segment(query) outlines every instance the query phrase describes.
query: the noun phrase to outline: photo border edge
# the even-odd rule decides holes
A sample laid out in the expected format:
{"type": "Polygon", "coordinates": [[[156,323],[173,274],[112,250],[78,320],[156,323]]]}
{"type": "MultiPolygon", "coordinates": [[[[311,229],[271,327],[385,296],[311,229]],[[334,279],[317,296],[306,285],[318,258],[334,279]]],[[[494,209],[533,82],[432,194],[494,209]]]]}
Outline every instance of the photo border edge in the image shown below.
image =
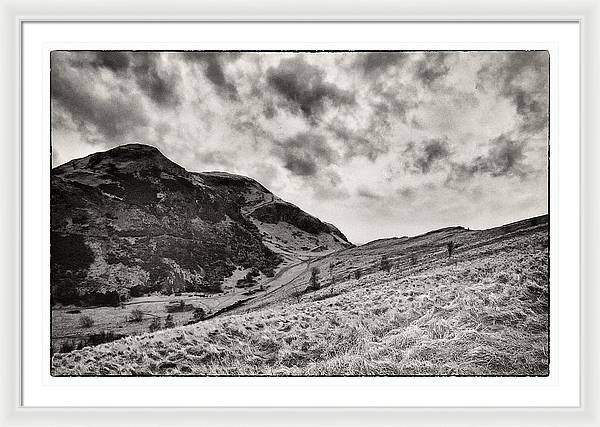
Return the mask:
{"type": "MultiPolygon", "coordinates": [[[[580,163],[580,246],[581,250],[580,265],[580,286],[581,290],[580,301],[580,343],[581,353],[580,390],[581,410],[567,410],[566,413],[577,416],[569,418],[570,425],[574,425],[575,418],[584,425],[598,422],[597,410],[590,399],[597,395],[597,372],[592,378],[595,384],[584,373],[594,365],[586,362],[591,360],[590,350],[597,354],[598,338],[590,339],[593,332],[585,325],[592,325],[594,320],[598,320],[598,316],[593,313],[592,304],[597,298],[597,292],[584,284],[595,282],[590,278],[598,278],[598,271],[593,265],[594,237],[597,237],[598,223],[590,225],[597,213],[598,197],[591,198],[589,192],[594,181],[591,176],[598,177],[598,173],[593,170],[593,156],[587,155],[588,151],[597,154],[590,142],[587,146],[583,141],[594,141],[591,135],[598,136],[598,126],[594,122],[592,114],[598,105],[597,97],[589,95],[591,88],[597,96],[599,87],[592,82],[593,70],[598,70],[598,54],[593,53],[594,28],[599,25],[598,6],[591,8],[592,1],[579,2],[590,5],[589,9],[576,19],[572,17],[555,19],[535,19],[536,22],[559,21],[577,21],[580,26],[580,163]],[[590,344],[584,346],[582,337],[590,344]],[[591,293],[592,298],[586,298],[591,293]],[[590,229],[596,233],[589,233],[590,229]]],[[[5,258],[15,258],[11,261],[3,260],[7,265],[6,271],[12,271],[12,280],[21,283],[21,196],[22,160],[21,149],[21,55],[22,27],[24,23],[35,21],[101,21],[108,18],[89,19],[75,18],[66,19],[55,16],[44,18],[19,15],[16,6],[12,10],[2,9],[3,21],[11,21],[11,25],[7,25],[4,32],[12,32],[12,37],[5,37],[4,44],[10,44],[11,39],[16,39],[12,48],[4,49],[9,58],[8,64],[16,60],[17,70],[14,75],[13,98],[8,97],[3,106],[6,110],[1,120],[9,122],[2,128],[8,140],[14,142],[7,148],[14,151],[13,155],[5,155],[4,162],[13,160],[12,164],[3,169],[9,183],[13,183],[13,195],[7,199],[15,201],[12,216],[14,222],[10,236],[4,244],[13,243],[13,248],[4,248],[5,258]],[[9,105],[13,107],[12,127],[7,117],[11,117],[9,105]]],[[[14,310],[11,322],[3,322],[6,333],[14,334],[15,352],[12,357],[3,357],[3,363],[8,367],[13,366],[15,384],[11,387],[18,397],[17,405],[12,412],[7,406],[6,385],[2,391],[2,418],[6,421],[24,420],[22,416],[36,414],[35,418],[39,421],[43,419],[39,415],[48,409],[23,407],[21,381],[22,374],[20,360],[21,349],[20,330],[21,312],[20,308],[21,298],[20,291],[15,287],[10,290],[5,289],[1,292],[9,292],[9,298],[4,298],[3,305],[8,301],[16,301],[16,306],[3,311],[3,316],[9,317],[14,310]],[[16,328],[9,330],[15,319],[17,323],[16,328]],[[10,299],[10,292],[14,292],[14,296],[10,299]]],[[[432,19],[406,18],[402,19],[384,18],[380,20],[369,17],[362,19],[333,19],[329,17],[322,21],[343,22],[382,22],[386,21],[401,22],[428,22],[432,19]]],[[[463,20],[449,18],[432,20],[436,22],[463,22],[467,21],[486,22],[529,21],[517,18],[479,19],[471,17],[463,20]]],[[[222,17],[206,19],[185,19],[192,21],[224,22],[229,21],[260,22],[256,17],[226,19],[222,17]]],[[[162,19],[150,19],[146,17],[137,19],[127,18],[123,19],[113,18],[108,20],[144,22],[149,21],[183,21],[175,18],[162,19]]],[[[280,17],[266,20],[270,22],[309,22],[321,19],[284,19],[280,17]]],[[[257,408],[248,412],[255,414],[259,413],[266,408],[257,408]]],[[[207,408],[199,408],[192,411],[216,412],[207,408]]],[[[315,410],[323,420],[324,409],[315,410]]],[[[9,78],[3,77],[3,83],[10,87],[9,78]]],[[[105,410],[95,408],[91,411],[106,414],[105,410]]],[[[466,408],[456,408],[448,411],[456,413],[466,408]]],[[[5,74],[10,75],[11,67],[6,67],[5,74]]],[[[494,410],[507,411],[511,408],[495,408],[494,410]]],[[[47,415],[60,413],[50,409],[47,415]]],[[[398,409],[380,412],[398,413],[398,409]]],[[[342,413],[351,413],[355,410],[343,410],[342,413]]],[[[286,411],[290,408],[281,408],[276,411],[286,411]]],[[[523,417],[522,409],[518,417],[523,417]]],[[[113,423],[120,418],[114,418],[113,423]]],[[[428,411],[423,409],[417,412],[428,411]]],[[[553,418],[558,414],[554,413],[553,418]]]]}

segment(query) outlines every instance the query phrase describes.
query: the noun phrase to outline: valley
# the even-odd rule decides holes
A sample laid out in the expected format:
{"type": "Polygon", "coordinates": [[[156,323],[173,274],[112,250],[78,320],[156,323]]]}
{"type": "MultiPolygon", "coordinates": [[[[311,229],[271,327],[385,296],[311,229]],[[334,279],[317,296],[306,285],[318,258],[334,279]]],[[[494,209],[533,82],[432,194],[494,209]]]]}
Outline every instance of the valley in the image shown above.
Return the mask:
{"type": "Polygon", "coordinates": [[[548,216],[540,216],[488,230],[468,230],[458,227],[439,230],[412,238],[386,239],[339,251],[317,259],[292,266],[275,278],[271,288],[219,316],[187,326],[127,337],[114,342],[54,356],[53,375],[285,375],[548,375],[548,306],[548,216]],[[308,289],[312,267],[320,268],[319,289],[308,289]],[[447,248],[450,240],[457,246],[450,257],[447,248]]]}

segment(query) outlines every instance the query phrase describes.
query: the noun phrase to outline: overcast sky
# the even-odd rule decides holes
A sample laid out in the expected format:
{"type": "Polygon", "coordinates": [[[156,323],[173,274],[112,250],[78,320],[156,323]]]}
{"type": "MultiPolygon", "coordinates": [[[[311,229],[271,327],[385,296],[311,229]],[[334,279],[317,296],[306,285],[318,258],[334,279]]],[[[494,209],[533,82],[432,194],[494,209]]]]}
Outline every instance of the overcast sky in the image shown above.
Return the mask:
{"type": "Polygon", "coordinates": [[[485,228],[547,212],[548,55],[544,52],[242,53],[178,52],[53,52],[51,63],[53,166],[115,146],[135,142],[152,145],[190,171],[225,171],[253,177],[279,196],[323,220],[337,225],[355,244],[383,237],[413,235],[449,225],[485,228]]]}

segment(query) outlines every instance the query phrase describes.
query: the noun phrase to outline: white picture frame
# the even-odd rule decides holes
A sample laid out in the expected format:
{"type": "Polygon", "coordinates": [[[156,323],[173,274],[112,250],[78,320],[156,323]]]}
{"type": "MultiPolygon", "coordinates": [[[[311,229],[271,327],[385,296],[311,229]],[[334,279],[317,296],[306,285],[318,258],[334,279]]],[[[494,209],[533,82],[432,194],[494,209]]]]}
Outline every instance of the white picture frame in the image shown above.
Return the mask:
{"type": "Polygon", "coordinates": [[[598,369],[594,363],[598,355],[598,332],[593,329],[599,319],[594,307],[598,300],[598,291],[592,287],[598,277],[594,242],[598,239],[598,194],[592,194],[598,173],[594,165],[598,159],[598,148],[592,144],[598,134],[598,126],[593,115],[598,105],[598,85],[592,78],[598,74],[598,54],[593,48],[598,35],[599,7],[591,0],[573,4],[563,1],[550,4],[536,1],[505,3],[495,2],[483,6],[472,0],[460,0],[448,6],[429,0],[412,6],[380,1],[348,6],[312,1],[292,6],[265,1],[261,14],[257,15],[250,6],[241,1],[232,1],[209,5],[186,3],[175,17],[171,5],[157,1],[145,2],[142,10],[138,2],[126,1],[113,8],[99,3],[81,4],[66,0],[49,3],[2,1],[3,38],[6,65],[0,74],[6,96],[0,111],[5,152],[2,161],[4,210],[2,224],[3,248],[2,269],[5,286],[1,290],[3,328],[7,343],[1,351],[3,375],[1,417],[4,425],[102,425],[110,423],[116,425],[154,424],[159,425],[217,424],[222,425],[328,425],[335,423],[346,425],[381,425],[401,423],[407,425],[487,425],[598,425],[600,421],[596,402],[598,395],[598,369]],[[175,408],[84,408],[57,408],[23,405],[21,350],[21,295],[22,261],[21,242],[23,218],[22,203],[22,129],[21,125],[22,27],[26,22],[63,21],[167,21],[181,23],[195,21],[225,22],[230,21],[323,21],[418,22],[432,21],[489,23],[503,21],[578,22],[581,30],[581,125],[580,129],[581,241],[580,275],[581,305],[581,397],[578,405],[563,405],[522,408],[473,408],[461,407],[449,408],[335,407],[324,408],[308,407],[228,407],[225,401],[221,408],[175,408]]]}

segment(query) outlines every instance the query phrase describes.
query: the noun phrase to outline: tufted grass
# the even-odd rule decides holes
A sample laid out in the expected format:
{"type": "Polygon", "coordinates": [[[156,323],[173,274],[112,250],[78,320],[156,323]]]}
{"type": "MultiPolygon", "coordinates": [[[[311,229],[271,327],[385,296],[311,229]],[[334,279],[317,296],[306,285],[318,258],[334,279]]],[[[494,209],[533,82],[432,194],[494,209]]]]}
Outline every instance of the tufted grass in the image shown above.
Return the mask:
{"type": "Polygon", "coordinates": [[[547,375],[549,362],[548,345],[548,230],[544,228],[498,240],[488,245],[465,250],[424,270],[416,269],[414,274],[402,274],[396,269],[368,274],[356,279],[354,275],[336,283],[334,293],[327,287],[303,296],[300,302],[290,299],[271,307],[243,314],[226,316],[195,324],[122,339],[117,341],[64,354],[55,354],[52,363],[52,375],[209,375],[322,376],[485,375],[547,375]]]}

